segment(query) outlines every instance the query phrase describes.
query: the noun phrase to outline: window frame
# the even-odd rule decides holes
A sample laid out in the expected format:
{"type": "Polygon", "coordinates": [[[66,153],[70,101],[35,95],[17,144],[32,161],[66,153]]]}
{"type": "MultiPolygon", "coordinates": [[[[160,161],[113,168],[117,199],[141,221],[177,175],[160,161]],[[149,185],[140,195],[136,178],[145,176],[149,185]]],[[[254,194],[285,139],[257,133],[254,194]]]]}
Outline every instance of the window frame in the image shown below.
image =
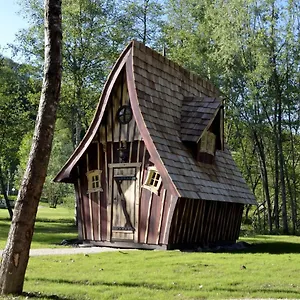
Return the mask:
{"type": "Polygon", "coordinates": [[[118,120],[120,124],[124,125],[130,123],[133,117],[133,114],[132,109],[130,105],[123,105],[118,109],[117,114],[117,120],[118,120]]]}
{"type": "Polygon", "coordinates": [[[101,178],[102,170],[91,170],[86,173],[88,184],[88,188],[87,193],[100,192],[98,191],[103,192],[103,189],[101,185],[101,178]]]}
{"type": "Polygon", "coordinates": [[[157,170],[155,166],[152,166],[147,168],[147,176],[143,185],[141,186],[144,188],[149,190],[155,194],[158,195],[158,193],[162,183],[162,179],[161,176],[157,170]],[[154,184],[155,183],[157,184],[154,184]]]}
{"type": "Polygon", "coordinates": [[[209,154],[213,156],[215,155],[216,147],[216,136],[213,132],[207,131],[205,131],[202,136],[200,142],[200,152],[203,152],[209,154]]]}

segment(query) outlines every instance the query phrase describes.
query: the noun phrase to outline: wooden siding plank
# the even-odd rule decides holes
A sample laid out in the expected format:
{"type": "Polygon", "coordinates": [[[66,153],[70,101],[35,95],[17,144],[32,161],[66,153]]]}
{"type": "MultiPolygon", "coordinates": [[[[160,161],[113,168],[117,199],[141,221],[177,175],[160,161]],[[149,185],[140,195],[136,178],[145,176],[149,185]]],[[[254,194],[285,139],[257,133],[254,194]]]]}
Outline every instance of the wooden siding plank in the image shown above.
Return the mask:
{"type": "Polygon", "coordinates": [[[137,161],[139,161],[140,153],[140,146],[141,142],[142,141],[138,140],[137,145],[137,161]]]}
{"type": "Polygon", "coordinates": [[[192,226],[191,235],[191,241],[192,241],[196,243],[197,242],[196,229],[198,226],[199,228],[199,218],[201,203],[203,201],[199,200],[195,202],[197,202],[196,209],[196,211],[193,224],[192,226]],[[193,238],[194,236],[194,240],[193,238]]]}
{"type": "Polygon", "coordinates": [[[191,242],[192,228],[192,223],[194,216],[194,209],[193,211],[194,205],[194,200],[190,199],[188,199],[189,205],[190,207],[186,222],[187,222],[187,234],[185,230],[184,234],[186,237],[186,242],[189,243],[191,242]]]}
{"type": "Polygon", "coordinates": [[[79,175],[78,178],[77,182],[78,196],[78,206],[80,210],[79,211],[80,213],[78,217],[79,220],[78,223],[80,222],[81,226],[79,225],[78,225],[79,239],[81,235],[81,237],[84,241],[86,238],[85,220],[84,218],[83,211],[83,199],[81,191],[81,183],[79,175]],[[81,233],[80,230],[80,226],[81,228],[81,233]]]}
{"type": "Polygon", "coordinates": [[[171,198],[169,206],[167,211],[168,211],[167,217],[166,220],[166,229],[164,235],[163,244],[168,244],[168,241],[171,228],[172,218],[174,213],[178,198],[171,195],[171,198]]]}
{"type": "MultiPolygon", "coordinates": [[[[101,193],[99,190],[97,194],[98,210],[98,240],[102,240],[101,235],[101,201],[101,193]]],[[[97,141],[97,160],[98,170],[102,169],[101,168],[101,150],[99,141],[97,141]]],[[[101,183],[101,178],[100,181],[101,183]]]]}
{"type": "MultiPolygon", "coordinates": [[[[177,218],[178,222],[179,222],[179,226],[177,234],[177,237],[175,241],[175,244],[179,244],[180,240],[183,236],[183,232],[181,235],[181,231],[183,231],[183,226],[185,225],[185,215],[187,207],[187,202],[182,199],[180,199],[181,204],[183,204],[183,210],[181,214],[181,218],[177,218]]],[[[179,209],[177,208],[178,213],[179,213],[179,209]]]]}
{"type": "Polygon", "coordinates": [[[147,243],[148,241],[149,228],[150,218],[151,209],[153,197],[153,193],[151,193],[150,198],[148,204],[147,216],[146,221],[146,225],[145,234],[144,243],[147,243]]]}
{"type": "Polygon", "coordinates": [[[111,230],[112,212],[112,194],[113,174],[113,170],[111,167],[109,170],[109,181],[108,186],[109,184],[108,190],[109,192],[107,202],[107,240],[110,241],[111,239],[111,230]]]}
{"type": "Polygon", "coordinates": [[[144,144],[143,147],[144,145],[142,160],[142,166],[143,166],[141,170],[142,170],[141,173],[141,179],[140,186],[141,188],[143,183],[142,180],[144,180],[145,165],[146,153],[146,148],[144,144]]]}
{"type": "Polygon", "coordinates": [[[107,116],[107,123],[106,130],[107,138],[107,142],[112,142],[113,140],[113,134],[112,136],[113,130],[113,126],[112,109],[112,99],[110,95],[109,100],[107,106],[108,111],[107,116]]]}
{"type": "MultiPolygon", "coordinates": [[[[88,193],[88,201],[89,211],[89,215],[90,225],[89,223],[90,229],[90,239],[96,240],[95,239],[94,234],[93,223],[93,219],[92,206],[91,197],[91,193],[88,193]]],[[[87,151],[86,156],[86,172],[89,172],[89,155],[87,151]]]]}
{"type": "Polygon", "coordinates": [[[134,241],[135,243],[139,243],[139,221],[140,203],[140,167],[136,167],[136,176],[137,180],[136,181],[135,200],[135,224],[134,241]]]}
{"type": "Polygon", "coordinates": [[[160,244],[159,243],[161,232],[163,217],[165,204],[167,192],[166,188],[165,190],[164,188],[161,202],[161,206],[159,218],[159,224],[157,236],[156,244],[160,244]]]}

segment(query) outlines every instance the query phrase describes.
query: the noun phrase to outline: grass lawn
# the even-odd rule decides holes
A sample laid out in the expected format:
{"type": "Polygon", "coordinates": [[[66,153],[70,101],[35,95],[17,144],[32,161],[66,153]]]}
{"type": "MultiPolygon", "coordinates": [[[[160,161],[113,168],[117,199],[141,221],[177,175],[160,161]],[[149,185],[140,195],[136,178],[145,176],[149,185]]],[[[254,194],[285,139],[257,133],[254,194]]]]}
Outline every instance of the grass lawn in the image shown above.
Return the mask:
{"type": "MultiPolygon", "coordinates": [[[[74,300],[91,299],[149,299],[153,300],[190,299],[229,299],[253,298],[276,299],[281,298],[300,299],[300,237],[284,236],[267,236],[244,237],[242,240],[257,244],[245,250],[229,253],[223,253],[164,251],[119,250],[115,252],[106,252],[95,254],[89,254],[31,257],[27,270],[24,288],[24,295],[19,297],[0,297],[0,299],[70,299],[74,300]]],[[[34,245],[38,247],[52,246],[63,239],[75,237],[74,229],[71,224],[72,214],[61,208],[54,210],[40,208],[39,212],[34,245]],[[55,211],[55,218],[50,217],[55,211]]],[[[6,222],[0,218],[1,226],[6,222]]]]}
{"type": "MultiPolygon", "coordinates": [[[[32,257],[28,266],[24,290],[27,294],[17,299],[33,298],[46,299],[161,299],[188,299],[263,298],[291,298],[295,299],[300,297],[300,277],[299,273],[300,259],[299,249],[300,239],[293,237],[281,237],[278,242],[279,248],[273,250],[278,254],[270,254],[263,244],[245,251],[236,253],[196,253],[173,251],[149,251],[125,250],[87,255],[76,255],[32,257]],[[285,241],[287,248],[279,251],[283,241],[285,241]],[[295,252],[296,246],[299,252],[295,252]]],[[[269,241],[277,243],[276,238],[268,237],[269,241]]]]}
{"type": "MultiPolygon", "coordinates": [[[[72,209],[66,208],[59,206],[55,209],[49,208],[46,203],[45,206],[40,206],[38,210],[37,219],[35,226],[35,230],[32,244],[31,248],[52,248],[57,246],[62,240],[67,239],[72,239],[77,237],[77,230],[74,225],[74,210],[72,209]]],[[[4,249],[10,225],[9,217],[8,213],[6,209],[0,209],[0,249],[4,249]]]]}

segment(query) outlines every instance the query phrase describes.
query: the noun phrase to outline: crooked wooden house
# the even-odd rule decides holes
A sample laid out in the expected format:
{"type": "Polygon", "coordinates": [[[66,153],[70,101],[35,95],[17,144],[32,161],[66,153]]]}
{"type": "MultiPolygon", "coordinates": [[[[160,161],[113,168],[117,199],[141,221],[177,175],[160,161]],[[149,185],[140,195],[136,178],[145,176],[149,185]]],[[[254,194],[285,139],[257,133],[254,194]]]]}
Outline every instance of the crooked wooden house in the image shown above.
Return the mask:
{"type": "Polygon", "coordinates": [[[87,242],[105,246],[155,249],[159,248],[166,249],[189,247],[212,243],[227,242],[235,242],[239,235],[244,204],[255,204],[255,198],[249,190],[224,142],[223,127],[223,105],[217,89],[210,83],[189,72],[151,49],[136,41],[132,41],[122,53],[113,68],[106,83],[92,122],[84,138],[56,177],[54,181],[74,184],[79,218],[78,223],[79,238],[87,242]]]}

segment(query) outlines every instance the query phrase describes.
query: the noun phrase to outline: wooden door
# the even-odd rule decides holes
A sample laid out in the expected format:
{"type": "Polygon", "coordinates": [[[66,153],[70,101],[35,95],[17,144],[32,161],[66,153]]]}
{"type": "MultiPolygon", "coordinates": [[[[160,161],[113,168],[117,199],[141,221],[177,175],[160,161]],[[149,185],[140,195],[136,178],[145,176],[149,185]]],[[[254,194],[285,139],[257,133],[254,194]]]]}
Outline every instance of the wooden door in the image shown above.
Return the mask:
{"type": "Polygon", "coordinates": [[[129,241],[133,242],[137,237],[138,226],[139,190],[139,166],[136,164],[111,164],[110,167],[111,191],[110,203],[111,211],[111,218],[110,223],[111,232],[110,236],[112,241],[129,241]]]}

